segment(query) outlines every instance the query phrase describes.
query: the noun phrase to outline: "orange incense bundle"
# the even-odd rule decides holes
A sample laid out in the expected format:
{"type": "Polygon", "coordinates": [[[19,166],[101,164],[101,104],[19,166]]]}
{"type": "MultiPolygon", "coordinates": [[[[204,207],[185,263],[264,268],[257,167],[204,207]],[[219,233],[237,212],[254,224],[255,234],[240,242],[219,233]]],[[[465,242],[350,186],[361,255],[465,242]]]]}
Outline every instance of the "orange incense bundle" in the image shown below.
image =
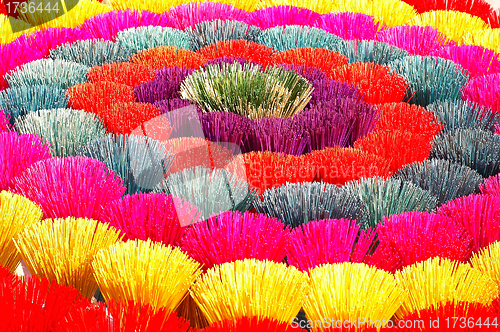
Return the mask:
{"type": "Polygon", "coordinates": [[[389,177],[392,173],[390,170],[390,160],[378,155],[369,152],[351,148],[345,148],[335,147],[314,151],[306,156],[306,160],[311,163],[315,170],[317,175],[321,181],[337,185],[343,185],[349,181],[378,176],[385,177],[389,177]]]}
{"type": "Polygon", "coordinates": [[[303,65],[307,67],[317,68],[326,73],[328,78],[332,78],[335,69],[348,64],[348,58],[336,52],[321,48],[309,48],[306,47],[302,48],[291,49],[274,54],[273,59],[274,64],[290,64],[303,65]]]}
{"type": "Polygon", "coordinates": [[[199,69],[206,61],[203,56],[198,53],[192,51],[171,46],[160,46],[160,47],[148,49],[140,52],[137,54],[131,57],[131,62],[155,69],[159,69],[171,67],[182,67],[192,69],[199,69]]]}
{"type": "MultiPolygon", "coordinates": [[[[146,128],[144,128],[146,122],[160,116],[161,114],[160,110],[151,104],[147,103],[125,102],[114,103],[110,108],[100,110],[97,114],[101,119],[108,132],[124,135],[134,133],[141,135],[145,135],[146,128]]],[[[162,121],[162,133],[168,133],[172,130],[168,126],[168,122],[162,121]]],[[[167,136],[163,138],[169,138],[167,136]]]]}
{"type": "Polygon", "coordinates": [[[105,81],[123,84],[130,86],[134,86],[154,80],[156,75],[154,69],[138,64],[127,62],[123,62],[121,63],[113,63],[91,68],[87,73],[87,76],[90,82],[94,83],[98,82],[105,81]]]}
{"type": "Polygon", "coordinates": [[[376,106],[381,112],[380,117],[375,127],[375,131],[394,130],[406,131],[418,135],[422,135],[430,139],[441,132],[444,127],[435,116],[433,112],[429,111],[422,107],[405,103],[389,103],[376,106]]]}
{"type": "Polygon", "coordinates": [[[120,102],[135,102],[134,97],[133,88],[124,84],[103,81],[105,82],[89,83],[84,83],[76,85],[68,89],[67,92],[69,96],[69,104],[72,108],[77,109],[85,110],[86,112],[98,114],[102,110],[110,108],[114,104],[120,102]]]}
{"type": "Polygon", "coordinates": [[[252,62],[260,64],[265,67],[271,63],[272,59],[273,49],[258,43],[242,39],[238,40],[219,41],[215,44],[208,45],[202,48],[197,52],[207,60],[212,60],[223,57],[233,57],[242,58],[252,62]]]}
{"type": "Polygon", "coordinates": [[[383,131],[375,131],[362,138],[355,142],[354,148],[380,156],[391,161],[390,166],[390,171],[395,172],[407,164],[415,162],[422,162],[428,158],[432,149],[433,145],[432,141],[434,137],[427,137],[424,135],[415,134],[410,132],[398,130],[385,130],[383,131]]]}
{"type": "Polygon", "coordinates": [[[279,187],[288,183],[313,182],[315,175],[315,170],[304,156],[296,156],[273,152],[265,151],[267,152],[251,152],[243,155],[245,165],[247,181],[251,188],[257,189],[259,194],[263,194],[268,189],[279,187]]]}
{"type": "Polygon", "coordinates": [[[339,68],[333,71],[330,77],[333,79],[349,83],[359,88],[359,91],[364,94],[364,100],[370,103],[378,104],[403,101],[408,87],[408,82],[401,76],[396,73],[389,67],[372,63],[354,63],[339,68]]]}

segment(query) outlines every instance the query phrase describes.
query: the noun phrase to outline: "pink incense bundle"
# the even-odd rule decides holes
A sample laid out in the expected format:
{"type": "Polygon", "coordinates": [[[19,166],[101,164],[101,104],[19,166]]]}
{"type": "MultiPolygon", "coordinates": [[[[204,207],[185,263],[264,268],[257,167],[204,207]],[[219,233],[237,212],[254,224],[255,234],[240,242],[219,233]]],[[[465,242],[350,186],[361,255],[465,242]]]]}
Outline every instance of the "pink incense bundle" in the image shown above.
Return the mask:
{"type": "Polygon", "coordinates": [[[123,84],[130,86],[134,86],[154,80],[157,72],[153,69],[137,64],[126,62],[121,63],[113,63],[91,68],[87,73],[87,76],[90,82],[94,83],[98,82],[105,81],[123,84]]]}
{"type": "Polygon", "coordinates": [[[374,131],[395,130],[410,132],[416,135],[422,135],[432,140],[435,135],[439,134],[444,127],[435,116],[433,112],[427,110],[423,107],[402,102],[403,103],[390,103],[377,105],[377,107],[380,111],[380,117],[375,127],[374,131]]]}
{"type": "Polygon", "coordinates": [[[439,208],[437,213],[451,218],[455,221],[463,225],[466,230],[472,238],[472,251],[476,252],[494,242],[500,240],[500,228],[499,219],[500,196],[484,195],[470,195],[465,197],[461,197],[447,203],[439,208]]]}
{"type": "Polygon", "coordinates": [[[344,66],[348,64],[348,58],[336,52],[321,48],[296,48],[274,54],[273,60],[274,64],[290,64],[303,65],[309,68],[316,68],[327,74],[327,78],[331,78],[334,74],[335,69],[344,66]]]}
{"type": "Polygon", "coordinates": [[[408,82],[401,76],[392,71],[389,67],[372,63],[354,63],[335,69],[330,78],[351,84],[357,87],[364,96],[364,100],[369,103],[378,104],[394,102],[402,102],[406,94],[408,86],[408,82]]]}
{"type": "Polygon", "coordinates": [[[15,192],[26,197],[39,205],[43,210],[46,218],[63,218],[71,216],[78,218],[87,218],[98,220],[102,210],[108,203],[121,197],[125,191],[122,181],[115,173],[107,168],[104,163],[94,159],[83,157],[69,157],[65,158],[52,158],[41,161],[31,166],[13,180],[12,186],[15,192]]]}
{"type": "Polygon", "coordinates": [[[12,130],[13,129],[10,123],[10,116],[7,114],[6,114],[4,110],[0,110],[0,133],[4,132],[8,132],[12,130]]]}
{"type": "MultiPolygon", "coordinates": [[[[384,218],[383,223],[378,224],[377,233],[379,244],[376,251],[381,250],[384,254],[397,259],[397,264],[391,268],[398,269],[435,257],[446,258],[460,262],[466,261],[471,254],[472,238],[461,224],[457,223],[454,219],[441,215],[425,212],[407,212],[396,215],[392,215],[384,218]]],[[[384,265],[378,267],[388,269],[384,265]]]]}
{"type": "Polygon", "coordinates": [[[471,78],[482,76],[487,74],[500,72],[500,61],[497,53],[493,50],[488,49],[481,46],[467,45],[463,45],[459,46],[450,46],[431,52],[430,55],[439,57],[450,60],[460,65],[467,70],[471,78]]]}
{"type": "Polygon", "coordinates": [[[4,76],[12,70],[21,65],[35,60],[42,59],[45,55],[40,51],[31,46],[26,46],[21,43],[14,41],[13,43],[0,45],[0,91],[9,87],[7,82],[4,77],[4,76]]]}
{"type": "Polygon", "coordinates": [[[212,44],[204,47],[197,51],[208,61],[224,57],[229,57],[242,58],[255,63],[260,64],[265,67],[272,62],[273,49],[258,43],[247,41],[242,39],[240,40],[218,41],[216,44],[212,44]]]}
{"type": "Polygon", "coordinates": [[[487,195],[500,196],[500,174],[498,175],[492,176],[486,179],[484,183],[479,185],[480,190],[483,195],[487,195]]]}
{"type": "Polygon", "coordinates": [[[103,111],[110,108],[114,104],[120,102],[129,103],[135,101],[133,88],[124,84],[103,81],[105,82],[87,83],[83,83],[73,86],[67,90],[69,97],[69,105],[74,109],[79,109],[91,113],[98,114],[103,111]]]}
{"type": "Polygon", "coordinates": [[[247,18],[248,14],[245,10],[239,9],[231,5],[218,2],[202,2],[200,3],[197,2],[193,3],[184,3],[174,7],[170,8],[167,14],[166,14],[171,21],[171,27],[183,30],[188,27],[193,27],[197,24],[206,21],[212,21],[217,19],[226,20],[232,20],[245,22],[247,18]]]}
{"type": "Polygon", "coordinates": [[[14,132],[4,132],[0,134],[0,191],[7,190],[11,187],[13,179],[24,171],[33,164],[39,161],[46,159],[51,158],[51,152],[49,144],[44,142],[39,136],[28,134],[23,134],[19,135],[14,132]]]}
{"type": "Polygon", "coordinates": [[[435,51],[447,46],[453,46],[457,44],[452,41],[447,41],[448,37],[431,26],[397,26],[392,28],[386,29],[378,33],[376,39],[381,42],[387,43],[407,51],[412,55],[419,55],[426,56],[435,51]]]}
{"type": "Polygon", "coordinates": [[[375,232],[373,229],[361,230],[361,226],[354,221],[346,219],[325,219],[327,220],[312,221],[293,229],[291,233],[291,239],[286,249],[288,263],[303,271],[307,271],[317,266],[324,264],[330,264],[346,262],[360,263],[364,261],[366,257],[374,249],[375,232]]]}
{"type": "Polygon", "coordinates": [[[109,203],[103,211],[99,220],[117,228],[123,231],[125,234],[124,240],[132,240],[136,239],[145,240],[150,239],[156,242],[161,242],[166,245],[177,245],[185,231],[185,227],[197,222],[200,214],[194,205],[177,197],[160,193],[138,193],[133,195],[127,195],[122,198],[109,203]]]}
{"type": "MultiPolygon", "coordinates": [[[[161,114],[160,110],[151,104],[147,103],[124,102],[119,102],[114,104],[109,108],[101,110],[96,113],[102,121],[108,132],[124,135],[134,133],[136,133],[142,136],[146,136],[145,123],[160,116],[161,114]]],[[[163,133],[170,133],[171,129],[168,122],[162,121],[163,126],[162,129],[163,133]]],[[[168,135],[164,138],[168,140],[168,135]]]]}
{"type": "Polygon", "coordinates": [[[500,84],[498,83],[500,79],[500,73],[496,73],[478,77],[469,81],[462,89],[462,100],[469,100],[490,108],[496,113],[500,113],[500,84]]]}
{"type": "Polygon", "coordinates": [[[40,52],[45,57],[49,55],[51,50],[56,48],[61,45],[68,43],[69,44],[75,42],[75,41],[92,39],[91,34],[85,29],[73,28],[75,29],[60,27],[62,28],[49,28],[38,31],[33,34],[25,34],[16,39],[15,43],[22,45],[23,48],[28,49],[34,48],[40,52]]]}
{"type": "Polygon", "coordinates": [[[115,41],[119,32],[130,28],[150,25],[166,27],[167,26],[172,26],[171,20],[165,15],[144,11],[139,11],[132,9],[113,11],[97,15],[90,18],[84,22],[81,28],[82,30],[87,31],[90,36],[95,39],[101,39],[115,41]]]}
{"type": "Polygon", "coordinates": [[[285,226],[278,218],[271,218],[263,214],[256,214],[248,212],[242,213],[235,211],[227,211],[212,217],[203,222],[193,225],[187,229],[180,243],[180,248],[203,265],[203,269],[207,270],[217,265],[238,260],[253,258],[260,260],[267,260],[279,263],[284,260],[286,246],[289,240],[290,234],[289,226],[285,226]]]}
{"type": "Polygon", "coordinates": [[[273,7],[267,7],[249,13],[248,17],[245,23],[261,28],[262,30],[272,28],[278,26],[300,25],[301,26],[314,26],[314,24],[321,16],[321,15],[309,9],[291,6],[275,6],[273,7]]]}
{"type": "Polygon", "coordinates": [[[315,23],[314,26],[347,40],[374,40],[381,23],[375,22],[374,17],[370,15],[359,13],[344,12],[342,13],[331,13],[322,15],[315,23]]]}

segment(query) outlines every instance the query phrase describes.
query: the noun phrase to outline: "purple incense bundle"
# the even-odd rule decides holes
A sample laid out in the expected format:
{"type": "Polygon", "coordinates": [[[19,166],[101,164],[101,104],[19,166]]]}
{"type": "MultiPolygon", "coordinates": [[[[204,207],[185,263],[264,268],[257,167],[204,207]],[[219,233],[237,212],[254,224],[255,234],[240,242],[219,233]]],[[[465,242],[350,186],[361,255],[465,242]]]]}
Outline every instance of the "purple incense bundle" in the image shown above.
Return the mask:
{"type": "Polygon", "coordinates": [[[469,81],[462,89],[462,99],[472,101],[481,105],[486,106],[490,108],[496,113],[500,113],[500,100],[498,97],[500,94],[500,84],[498,83],[500,79],[500,73],[496,73],[478,77],[469,81]]]}
{"type": "Polygon", "coordinates": [[[246,135],[251,129],[252,121],[246,117],[234,113],[226,112],[210,112],[208,113],[200,113],[200,120],[205,138],[213,142],[220,143],[231,143],[229,145],[234,145],[239,148],[239,151],[233,151],[237,153],[242,152],[248,152],[243,148],[248,144],[246,135]]]}
{"type": "Polygon", "coordinates": [[[438,209],[438,214],[449,217],[462,225],[472,238],[472,251],[476,252],[492,243],[500,240],[500,225],[498,221],[499,216],[500,196],[484,195],[470,195],[465,197],[461,197],[449,202],[438,209]]]}
{"type": "Polygon", "coordinates": [[[43,160],[34,164],[13,180],[12,185],[14,192],[24,196],[41,206],[46,218],[63,218],[71,216],[78,218],[88,218],[97,220],[107,204],[121,197],[125,191],[122,180],[102,162],[94,159],[83,157],[68,157],[64,158],[52,158],[43,160]]]}
{"type": "Polygon", "coordinates": [[[322,16],[319,14],[309,9],[291,6],[275,6],[273,7],[268,7],[257,10],[250,13],[245,23],[256,26],[262,29],[262,30],[279,26],[297,25],[304,26],[314,26],[314,23],[322,16]]]}
{"type": "Polygon", "coordinates": [[[487,74],[500,72],[500,61],[498,58],[498,54],[493,50],[488,49],[481,46],[467,45],[462,45],[460,46],[450,46],[431,52],[430,56],[435,56],[450,60],[460,65],[469,72],[470,77],[473,78],[487,74]]]}
{"type": "Polygon", "coordinates": [[[292,64],[277,64],[274,66],[282,68],[285,70],[292,70],[294,71],[309,81],[313,86],[316,81],[326,80],[327,76],[325,72],[317,68],[305,66],[306,65],[292,64]]]}
{"type": "Polygon", "coordinates": [[[164,15],[147,11],[140,12],[136,10],[128,9],[126,10],[112,11],[94,16],[84,22],[81,28],[83,30],[88,31],[92,38],[116,41],[117,35],[120,31],[135,27],[146,26],[150,25],[163,27],[172,25],[167,15],[164,15]]]}
{"type": "Polygon", "coordinates": [[[305,151],[305,153],[316,150],[321,150],[327,147],[342,146],[340,147],[348,146],[350,141],[350,135],[352,123],[349,118],[339,113],[331,113],[327,110],[317,109],[307,110],[295,116],[294,121],[300,125],[309,133],[311,142],[310,145],[310,150],[305,151]]]}
{"type": "Polygon", "coordinates": [[[264,118],[252,120],[250,124],[250,129],[247,133],[246,145],[241,149],[245,152],[256,151],[265,151],[278,152],[290,155],[301,155],[306,152],[310,151],[310,133],[295,120],[288,118],[264,118]]]}
{"type": "Polygon", "coordinates": [[[4,110],[0,110],[0,133],[4,132],[8,132],[12,130],[12,127],[10,123],[10,116],[7,114],[6,114],[4,110]]]}
{"type": "Polygon", "coordinates": [[[344,147],[353,145],[356,140],[372,132],[378,119],[379,113],[377,109],[371,104],[363,102],[358,99],[350,98],[337,98],[310,107],[298,115],[294,118],[298,123],[302,123],[304,127],[311,134],[311,150],[321,150],[327,147],[339,146],[344,147]]]}
{"type": "Polygon", "coordinates": [[[139,239],[145,241],[149,239],[156,242],[160,242],[166,245],[177,245],[185,231],[185,226],[190,225],[198,221],[200,213],[194,205],[177,197],[160,193],[138,193],[133,195],[127,195],[122,198],[108,204],[103,211],[99,220],[119,229],[125,233],[124,240],[132,240],[139,239]]]}
{"type": "Polygon", "coordinates": [[[42,30],[30,35],[26,34],[19,37],[15,42],[23,45],[23,48],[34,48],[41,52],[44,57],[50,55],[50,50],[54,49],[63,44],[76,42],[75,41],[92,39],[92,35],[87,30],[75,28],[73,29],[60,27],[62,28],[49,28],[42,30]]]}
{"type": "Polygon", "coordinates": [[[398,269],[436,257],[446,258],[454,261],[463,262],[468,259],[471,253],[472,238],[461,224],[457,223],[454,219],[441,215],[425,212],[407,212],[396,215],[383,218],[383,222],[377,228],[377,234],[379,242],[377,250],[382,251],[392,259],[397,257],[397,262],[393,268],[398,269]]]}
{"type": "Polygon", "coordinates": [[[359,13],[344,12],[342,13],[331,13],[322,15],[315,23],[314,26],[333,34],[346,40],[371,40],[375,39],[380,23],[375,22],[374,17],[370,15],[359,13]]]}
{"type": "Polygon", "coordinates": [[[172,7],[167,14],[172,23],[172,27],[182,30],[188,27],[192,27],[199,23],[206,21],[210,21],[218,19],[225,20],[233,20],[245,22],[247,18],[248,14],[246,11],[237,8],[231,5],[215,2],[204,2],[202,3],[184,3],[175,7],[172,7]]]}
{"type": "Polygon", "coordinates": [[[168,113],[177,109],[192,105],[190,101],[178,98],[174,98],[172,99],[167,99],[158,101],[154,103],[154,106],[158,108],[161,112],[163,114],[168,113]]]}
{"type": "Polygon", "coordinates": [[[0,45],[0,91],[9,87],[7,82],[4,77],[4,76],[12,70],[19,66],[24,64],[35,60],[42,59],[45,55],[40,51],[32,47],[27,47],[23,44],[15,41],[13,43],[0,45]]]}
{"type": "Polygon", "coordinates": [[[203,269],[207,270],[216,265],[251,258],[281,263],[285,257],[286,246],[290,237],[290,231],[289,226],[285,226],[279,219],[269,217],[263,214],[243,213],[235,211],[227,211],[212,217],[203,222],[198,223],[188,228],[181,241],[180,248],[203,265],[203,269]]]}
{"type": "Polygon", "coordinates": [[[180,96],[179,92],[182,81],[190,74],[194,71],[191,69],[180,67],[171,67],[169,68],[165,68],[157,71],[155,80],[138,85],[134,87],[134,92],[136,99],[140,102],[154,103],[157,101],[168,99],[179,98],[180,96]]]}
{"type": "Polygon", "coordinates": [[[39,161],[46,159],[51,158],[51,153],[49,144],[46,143],[38,136],[30,134],[23,134],[19,135],[14,132],[2,132],[0,135],[0,191],[7,190],[11,187],[13,179],[24,171],[33,164],[39,161]]]}
{"type": "Polygon", "coordinates": [[[376,37],[377,41],[387,43],[407,51],[412,55],[419,55],[426,56],[435,51],[447,46],[452,46],[457,44],[452,41],[447,41],[447,36],[430,26],[420,27],[422,26],[397,26],[379,32],[376,37]]]}
{"type": "Polygon", "coordinates": [[[330,264],[346,262],[359,263],[363,262],[373,248],[376,233],[373,229],[361,230],[361,226],[354,221],[346,219],[324,219],[326,220],[313,221],[295,228],[291,231],[291,239],[286,251],[288,263],[303,271],[307,271],[317,266],[324,264],[330,264]]]}
{"type": "Polygon", "coordinates": [[[309,108],[312,108],[317,105],[334,99],[350,99],[362,100],[363,98],[362,94],[357,87],[347,82],[343,82],[329,79],[325,78],[326,79],[320,79],[308,80],[314,87],[309,104],[309,108]]]}

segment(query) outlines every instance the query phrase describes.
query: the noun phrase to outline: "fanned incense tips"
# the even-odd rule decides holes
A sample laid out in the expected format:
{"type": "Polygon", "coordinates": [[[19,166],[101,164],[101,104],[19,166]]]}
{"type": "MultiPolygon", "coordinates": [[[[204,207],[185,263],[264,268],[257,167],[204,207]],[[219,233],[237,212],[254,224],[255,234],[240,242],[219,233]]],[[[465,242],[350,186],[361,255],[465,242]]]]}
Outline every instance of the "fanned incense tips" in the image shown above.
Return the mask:
{"type": "Polygon", "coordinates": [[[292,71],[273,67],[263,70],[257,65],[242,65],[238,63],[220,66],[210,65],[205,68],[194,72],[185,79],[181,86],[181,97],[195,103],[206,112],[226,111],[253,118],[258,118],[270,116],[287,118],[299,113],[307,104],[311,97],[312,87],[306,79],[292,71]]]}
{"type": "Polygon", "coordinates": [[[267,261],[260,261],[253,259],[246,259],[216,266],[203,274],[191,288],[190,293],[194,300],[198,304],[210,323],[214,323],[228,319],[235,320],[245,317],[263,319],[273,319],[279,322],[290,322],[299,311],[304,302],[307,293],[308,283],[308,276],[293,267],[288,267],[284,264],[267,261]]]}
{"type": "Polygon", "coordinates": [[[232,211],[228,211],[214,216],[187,229],[180,244],[180,248],[190,256],[202,263],[204,270],[210,269],[216,265],[251,258],[272,261],[279,263],[285,258],[285,249],[290,239],[289,226],[285,226],[280,220],[261,214],[243,213],[232,211]]]}
{"type": "Polygon", "coordinates": [[[70,216],[78,218],[91,218],[97,220],[103,207],[108,203],[122,196],[125,190],[121,180],[101,162],[90,158],[78,157],[68,157],[64,158],[51,158],[35,163],[14,179],[12,186],[16,192],[30,199],[41,206],[46,218],[62,218],[70,216]]]}
{"type": "Polygon", "coordinates": [[[97,289],[97,284],[94,278],[91,263],[98,251],[115,243],[121,239],[120,231],[107,225],[91,219],[75,218],[70,217],[65,219],[47,219],[24,229],[14,240],[15,244],[18,249],[30,272],[33,276],[44,277],[62,284],[74,287],[80,291],[85,298],[92,298],[97,289]]]}
{"type": "Polygon", "coordinates": [[[43,213],[40,207],[24,197],[5,191],[0,191],[0,219],[2,227],[0,229],[0,265],[9,268],[11,272],[14,272],[21,260],[21,256],[16,247],[13,240],[23,229],[37,223],[42,219],[43,213]]]}
{"type": "Polygon", "coordinates": [[[100,289],[106,300],[135,300],[141,304],[149,304],[157,311],[164,307],[168,310],[175,310],[186,296],[189,289],[202,272],[198,263],[176,248],[149,241],[134,240],[115,244],[99,252],[92,263],[95,272],[94,274],[100,289]]]}
{"type": "Polygon", "coordinates": [[[500,254],[500,242],[497,241],[484,248],[480,251],[478,253],[474,253],[471,259],[471,265],[475,268],[481,271],[487,275],[500,286],[500,267],[498,263],[498,259],[500,254]]]}
{"type": "Polygon", "coordinates": [[[348,262],[359,263],[364,262],[365,259],[375,247],[375,231],[371,229],[366,230],[362,230],[359,224],[355,221],[344,219],[327,219],[325,220],[313,221],[292,230],[291,237],[286,250],[287,258],[287,262],[292,266],[294,266],[303,271],[310,271],[316,267],[325,264],[330,264],[348,262]]]}
{"type": "Polygon", "coordinates": [[[120,31],[117,36],[117,41],[128,49],[135,53],[151,48],[155,48],[161,46],[174,46],[180,48],[189,49],[191,48],[191,44],[186,33],[182,31],[168,27],[150,26],[146,26],[142,27],[132,28],[122,31],[120,31]]]}
{"type": "Polygon", "coordinates": [[[383,218],[391,215],[409,211],[428,211],[432,212],[436,207],[437,203],[436,197],[429,191],[423,189],[412,183],[392,178],[387,179],[374,177],[376,178],[363,179],[347,183],[344,187],[346,191],[355,196],[359,197],[364,203],[368,221],[366,227],[376,227],[383,218]]]}
{"type": "Polygon", "coordinates": [[[362,224],[365,220],[365,209],[364,204],[358,197],[344,189],[333,185],[315,182],[309,183],[306,182],[297,184],[287,184],[278,188],[270,189],[265,191],[262,197],[257,197],[254,203],[254,207],[257,212],[281,219],[284,223],[296,227],[314,220],[346,218],[352,220],[356,220],[362,224]]]}
{"type": "Polygon", "coordinates": [[[396,279],[398,283],[405,291],[408,295],[396,313],[396,317],[401,318],[405,316],[422,310],[435,308],[450,301],[459,301],[484,304],[486,305],[491,304],[492,300],[497,297],[499,292],[496,283],[478,269],[472,267],[468,264],[463,264],[442,258],[431,258],[427,260],[407,267],[395,274],[396,279]]]}
{"type": "Polygon", "coordinates": [[[87,113],[80,110],[66,109],[62,109],[42,110],[33,112],[23,117],[16,118],[15,127],[17,132],[25,134],[34,134],[40,137],[49,144],[53,156],[60,157],[75,156],[78,148],[97,138],[105,135],[105,129],[99,118],[95,114],[87,113]]]}
{"type": "Polygon", "coordinates": [[[488,28],[487,23],[479,17],[466,13],[453,10],[435,10],[420,14],[409,21],[409,25],[428,26],[432,26],[448,37],[448,39],[458,43],[462,42],[462,38],[470,31],[480,30],[484,30],[488,28]]]}
{"type": "MultiPolygon", "coordinates": [[[[389,256],[386,260],[396,260],[395,266],[389,270],[393,272],[398,269],[435,257],[445,258],[459,262],[463,262],[469,258],[471,251],[472,238],[464,227],[451,218],[436,214],[424,212],[407,212],[399,214],[385,217],[383,221],[377,228],[377,237],[379,242],[376,250],[383,252],[383,255],[389,256]]],[[[379,257],[375,253],[373,257],[379,257]]],[[[380,265],[375,263],[376,267],[380,265]]]]}
{"type": "Polygon", "coordinates": [[[432,159],[419,163],[415,163],[407,165],[396,173],[394,177],[411,182],[425,190],[429,190],[434,196],[438,198],[439,206],[458,197],[465,196],[478,192],[479,185],[483,183],[483,177],[477,172],[469,167],[444,160],[438,159],[432,159]]]}
{"type": "Polygon", "coordinates": [[[358,322],[358,318],[381,322],[390,320],[406,298],[402,288],[398,285],[394,276],[389,273],[362,263],[339,263],[337,264],[325,264],[310,270],[310,284],[311,290],[304,304],[304,308],[307,318],[314,322],[319,321],[323,322],[314,331],[322,331],[328,322],[325,318],[335,321],[353,321],[358,322]]]}
{"type": "Polygon", "coordinates": [[[156,242],[160,242],[166,245],[178,245],[186,230],[186,226],[191,225],[199,221],[199,214],[197,207],[188,202],[177,197],[160,193],[138,193],[131,195],[127,195],[108,204],[100,216],[100,220],[107,223],[116,228],[121,230],[125,235],[124,240],[130,240],[139,239],[145,241],[149,239],[156,242]]]}

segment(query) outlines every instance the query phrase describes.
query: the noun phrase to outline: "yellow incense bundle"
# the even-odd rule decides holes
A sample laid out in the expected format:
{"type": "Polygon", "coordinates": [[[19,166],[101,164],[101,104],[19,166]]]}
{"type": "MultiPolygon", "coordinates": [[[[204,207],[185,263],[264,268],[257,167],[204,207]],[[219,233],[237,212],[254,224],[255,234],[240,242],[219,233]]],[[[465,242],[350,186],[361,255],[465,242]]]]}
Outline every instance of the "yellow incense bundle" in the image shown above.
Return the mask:
{"type": "Polygon", "coordinates": [[[311,10],[320,14],[325,14],[331,12],[333,7],[336,3],[336,0],[332,1],[326,0],[262,0],[257,4],[258,8],[264,8],[282,6],[290,6],[303,8],[311,10]]]}
{"type": "Polygon", "coordinates": [[[325,264],[310,270],[310,293],[304,305],[304,309],[309,320],[323,322],[322,326],[326,327],[334,321],[357,321],[363,319],[374,321],[389,321],[405,299],[405,293],[398,285],[393,275],[383,270],[360,263],[339,263],[337,264],[325,264]]]}
{"type": "Polygon", "coordinates": [[[466,34],[463,38],[462,43],[466,45],[473,45],[482,46],[488,49],[494,50],[496,53],[500,53],[500,27],[495,29],[488,29],[471,31],[466,34]]]}
{"type": "Polygon", "coordinates": [[[90,219],[68,217],[64,219],[46,219],[39,223],[35,224],[21,232],[15,240],[16,245],[31,274],[51,280],[55,280],[60,284],[72,286],[79,290],[84,297],[91,298],[97,290],[97,283],[93,275],[93,269],[91,264],[97,252],[121,240],[120,231],[106,224],[90,219]]]}
{"type": "Polygon", "coordinates": [[[99,252],[92,264],[95,270],[95,276],[102,294],[106,300],[133,300],[137,303],[150,305],[157,309],[164,307],[170,310],[175,310],[184,299],[193,283],[202,272],[200,264],[177,248],[150,241],[135,240],[115,244],[99,252]]]}
{"type": "Polygon", "coordinates": [[[376,22],[380,22],[380,27],[386,26],[387,27],[393,27],[399,25],[403,25],[417,15],[417,13],[413,6],[407,4],[400,0],[347,0],[343,1],[339,1],[332,6],[332,12],[347,12],[367,14],[373,16],[376,22]]]}
{"type": "Polygon", "coordinates": [[[483,30],[488,28],[488,24],[479,17],[463,12],[448,10],[437,10],[435,11],[431,11],[420,14],[412,19],[408,24],[422,26],[431,26],[448,36],[449,40],[452,40],[458,43],[460,43],[465,34],[466,34],[470,31],[479,30],[483,30]]]}
{"type": "Polygon", "coordinates": [[[498,288],[495,282],[487,275],[482,273],[479,269],[473,268],[468,264],[457,262],[437,257],[425,261],[408,266],[397,272],[395,276],[397,281],[409,295],[395,315],[399,318],[426,309],[434,309],[449,302],[464,302],[479,303],[489,305],[499,294],[498,288]]]}
{"type": "Polygon", "coordinates": [[[490,277],[496,283],[500,289],[500,241],[497,241],[484,248],[480,251],[478,253],[474,253],[470,261],[472,266],[490,277]]]}
{"type": "Polygon", "coordinates": [[[37,205],[26,198],[3,190],[0,194],[0,265],[10,268],[11,273],[15,271],[21,260],[21,257],[12,239],[18,235],[24,228],[39,222],[43,215],[42,209],[37,205]]]}
{"type": "Polygon", "coordinates": [[[293,267],[280,263],[250,259],[246,259],[219,265],[209,270],[195,283],[190,291],[191,295],[211,324],[217,322],[225,320],[236,320],[244,317],[262,319],[271,319],[278,322],[290,322],[298,313],[307,295],[308,283],[308,278],[306,274],[293,267]]]}

